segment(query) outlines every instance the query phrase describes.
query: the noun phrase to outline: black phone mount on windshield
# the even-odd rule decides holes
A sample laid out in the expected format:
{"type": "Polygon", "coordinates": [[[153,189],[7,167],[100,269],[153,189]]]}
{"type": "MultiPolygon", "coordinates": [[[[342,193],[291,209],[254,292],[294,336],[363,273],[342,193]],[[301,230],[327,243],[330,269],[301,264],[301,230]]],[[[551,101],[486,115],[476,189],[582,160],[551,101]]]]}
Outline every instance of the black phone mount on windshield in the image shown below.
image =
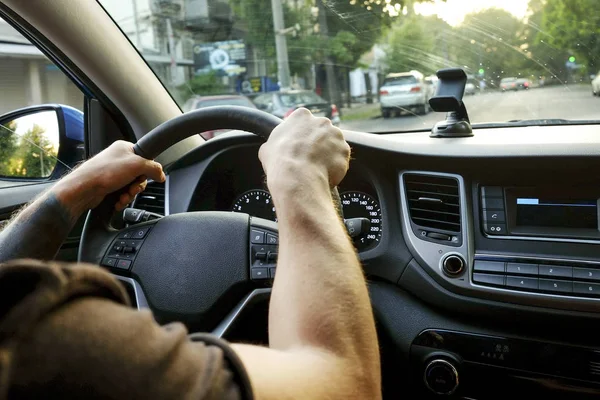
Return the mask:
{"type": "Polygon", "coordinates": [[[466,137],[473,136],[472,128],[469,119],[466,108],[462,100],[467,80],[467,76],[463,69],[457,68],[447,68],[438,70],[436,74],[439,80],[435,95],[429,99],[429,103],[432,109],[437,112],[447,112],[445,120],[437,123],[432,129],[430,137],[446,138],[453,137],[466,137]]]}

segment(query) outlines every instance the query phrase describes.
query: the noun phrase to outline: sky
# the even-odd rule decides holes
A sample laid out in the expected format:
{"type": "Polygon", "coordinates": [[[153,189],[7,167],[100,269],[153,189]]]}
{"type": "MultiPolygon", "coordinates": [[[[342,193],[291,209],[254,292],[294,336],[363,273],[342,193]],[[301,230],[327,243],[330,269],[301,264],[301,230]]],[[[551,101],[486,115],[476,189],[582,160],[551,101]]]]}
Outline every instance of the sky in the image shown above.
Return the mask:
{"type": "Polygon", "coordinates": [[[447,22],[453,26],[459,25],[463,20],[465,15],[471,13],[494,7],[506,10],[518,18],[526,17],[529,0],[447,0],[444,2],[439,0],[435,0],[431,3],[415,3],[415,12],[424,15],[432,15],[436,14],[447,22]]]}

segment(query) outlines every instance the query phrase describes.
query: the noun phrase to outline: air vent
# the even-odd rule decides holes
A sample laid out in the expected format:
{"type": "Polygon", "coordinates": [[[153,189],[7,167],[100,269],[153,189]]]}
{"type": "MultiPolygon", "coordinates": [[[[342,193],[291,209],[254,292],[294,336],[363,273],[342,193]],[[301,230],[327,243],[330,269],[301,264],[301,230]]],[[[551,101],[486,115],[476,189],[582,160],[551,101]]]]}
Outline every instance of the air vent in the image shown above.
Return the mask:
{"type": "Polygon", "coordinates": [[[134,206],[136,208],[159,214],[165,216],[165,184],[153,181],[149,181],[145,190],[137,196],[134,206]]]}
{"type": "Polygon", "coordinates": [[[421,227],[447,232],[457,233],[461,231],[459,182],[454,178],[442,177],[430,175],[410,174],[404,174],[404,181],[409,212],[412,222],[421,227]]]}

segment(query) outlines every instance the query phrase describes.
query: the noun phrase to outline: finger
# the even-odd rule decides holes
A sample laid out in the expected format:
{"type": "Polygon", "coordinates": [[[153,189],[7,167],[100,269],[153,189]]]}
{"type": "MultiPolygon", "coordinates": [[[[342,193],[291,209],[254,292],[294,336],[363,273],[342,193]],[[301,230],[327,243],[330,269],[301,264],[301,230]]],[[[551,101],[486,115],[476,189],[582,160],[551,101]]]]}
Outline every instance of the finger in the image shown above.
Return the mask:
{"type": "Polygon", "coordinates": [[[162,168],[161,164],[151,160],[145,160],[145,163],[143,173],[145,175],[149,178],[155,181],[160,182],[164,182],[166,178],[162,168]]]}

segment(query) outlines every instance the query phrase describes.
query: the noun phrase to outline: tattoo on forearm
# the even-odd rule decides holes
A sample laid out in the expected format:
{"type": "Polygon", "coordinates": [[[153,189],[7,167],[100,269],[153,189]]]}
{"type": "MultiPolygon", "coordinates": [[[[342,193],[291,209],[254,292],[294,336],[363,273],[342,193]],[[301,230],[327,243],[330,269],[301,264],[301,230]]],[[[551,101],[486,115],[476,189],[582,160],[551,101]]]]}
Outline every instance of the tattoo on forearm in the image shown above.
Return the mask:
{"type": "Polygon", "coordinates": [[[46,260],[53,259],[57,252],[76,222],[69,212],[58,200],[53,193],[49,192],[21,211],[0,233],[0,263],[19,258],[32,258],[46,260]]]}

